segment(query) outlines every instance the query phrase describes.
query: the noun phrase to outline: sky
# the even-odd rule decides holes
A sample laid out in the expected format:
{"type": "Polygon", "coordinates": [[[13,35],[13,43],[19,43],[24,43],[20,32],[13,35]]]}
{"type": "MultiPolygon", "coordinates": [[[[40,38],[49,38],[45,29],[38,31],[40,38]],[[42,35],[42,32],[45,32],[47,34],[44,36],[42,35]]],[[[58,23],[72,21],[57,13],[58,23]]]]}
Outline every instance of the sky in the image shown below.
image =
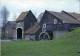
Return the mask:
{"type": "Polygon", "coordinates": [[[36,15],[34,16],[38,17],[38,15],[46,10],[52,11],[56,11],[59,12],[63,10],[67,11],[68,12],[73,12],[80,13],[80,6],[79,8],[80,4],[79,0],[0,0],[0,11],[2,7],[5,6],[6,6],[10,13],[10,17],[7,19],[10,21],[16,20],[15,17],[17,18],[20,14],[21,12],[25,11],[32,10],[32,12],[36,15]]]}

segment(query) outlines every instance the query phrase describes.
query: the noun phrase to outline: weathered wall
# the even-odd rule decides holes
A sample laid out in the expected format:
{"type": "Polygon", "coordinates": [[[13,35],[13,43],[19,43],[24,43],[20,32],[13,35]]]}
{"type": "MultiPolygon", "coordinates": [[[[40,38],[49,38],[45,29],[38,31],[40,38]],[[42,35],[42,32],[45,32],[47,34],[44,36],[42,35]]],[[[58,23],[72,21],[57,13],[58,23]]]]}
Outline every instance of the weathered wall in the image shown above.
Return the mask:
{"type": "Polygon", "coordinates": [[[17,29],[20,28],[22,29],[22,38],[24,38],[24,22],[19,22],[17,23],[16,24],[16,28],[14,36],[16,37],[17,40],[17,29]]]}
{"type": "Polygon", "coordinates": [[[24,19],[24,30],[26,30],[33,26],[37,21],[37,20],[31,11],[30,10],[28,14],[24,19]]]}
{"type": "Polygon", "coordinates": [[[35,37],[37,36],[33,35],[25,35],[25,40],[35,40],[35,37]]]}
{"type": "Polygon", "coordinates": [[[53,34],[54,38],[56,38],[63,37],[65,33],[69,32],[67,31],[54,31],[53,34]]]}
{"type": "Polygon", "coordinates": [[[24,27],[24,23],[23,22],[19,22],[16,24],[16,28],[23,28],[24,27]]]}

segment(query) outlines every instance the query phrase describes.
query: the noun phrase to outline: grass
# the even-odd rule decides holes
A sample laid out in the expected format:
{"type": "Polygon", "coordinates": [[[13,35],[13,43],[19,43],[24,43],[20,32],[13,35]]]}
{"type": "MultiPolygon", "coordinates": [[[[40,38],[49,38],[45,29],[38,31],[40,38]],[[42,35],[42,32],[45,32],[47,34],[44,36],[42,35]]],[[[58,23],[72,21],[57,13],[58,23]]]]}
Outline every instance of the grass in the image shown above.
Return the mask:
{"type": "Polygon", "coordinates": [[[20,41],[22,40],[7,42],[2,42],[1,47],[1,56],[80,56],[80,52],[79,54],[80,50],[80,29],[76,30],[75,30],[67,34],[65,34],[65,36],[61,38],[56,39],[49,41],[51,40],[47,41],[26,41],[24,40],[20,41]]]}

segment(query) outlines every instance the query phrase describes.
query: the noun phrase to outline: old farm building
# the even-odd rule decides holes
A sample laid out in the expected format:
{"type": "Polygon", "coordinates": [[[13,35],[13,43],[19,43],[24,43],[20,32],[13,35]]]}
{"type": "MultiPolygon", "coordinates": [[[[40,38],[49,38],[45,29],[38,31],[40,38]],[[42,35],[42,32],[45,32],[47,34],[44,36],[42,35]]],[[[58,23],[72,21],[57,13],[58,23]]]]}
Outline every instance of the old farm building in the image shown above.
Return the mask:
{"type": "MultiPolygon", "coordinates": [[[[50,37],[51,35],[50,39],[52,39],[52,37],[57,37],[63,35],[64,35],[65,32],[70,31],[74,28],[76,27],[80,27],[80,23],[78,19],[77,21],[77,17],[76,19],[71,16],[66,12],[65,11],[59,12],[45,11],[42,17],[41,18],[40,25],[42,29],[42,32],[46,31],[49,35],[50,37]],[[45,29],[45,30],[44,31],[44,29],[45,29]]],[[[78,18],[79,20],[80,18],[80,17],[78,18]]]]}
{"type": "Polygon", "coordinates": [[[72,28],[80,27],[80,14],[72,13],[64,12],[66,11],[59,12],[47,11],[47,10],[43,13],[41,13],[38,19],[40,19],[40,21],[39,23],[34,15],[31,11],[23,12],[22,12],[18,18],[16,20],[15,24],[11,23],[12,25],[9,27],[14,31],[8,30],[8,29],[7,27],[7,32],[8,36],[7,37],[14,39],[19,39],[34,40],[42,40],[40,39],[46,40],[44,39],[52,40],[54,38],[64,35],[65,32],[71,31],[74,29],[72,28]],[[16,26],[13,26],[14,25],[16,26]],[[13,35],[10,35],[11,34],[13,35]]]}
{"type": "MultiPolygon", "coordinates": [[[[29,36],[30,33],[26,34],[27,30],[28,30],[34,26],[37,22],[37,20],[31,11],[27,11],[29,12],[22,12],[20,16],[18,17],[16,21],[16,25],[17,35],[16,34],[17,39],[28,39],[29,40],[31,36],[32,35],[29,36]]],[[[34,35],[33,37],[35,37],[34,35]]]]}

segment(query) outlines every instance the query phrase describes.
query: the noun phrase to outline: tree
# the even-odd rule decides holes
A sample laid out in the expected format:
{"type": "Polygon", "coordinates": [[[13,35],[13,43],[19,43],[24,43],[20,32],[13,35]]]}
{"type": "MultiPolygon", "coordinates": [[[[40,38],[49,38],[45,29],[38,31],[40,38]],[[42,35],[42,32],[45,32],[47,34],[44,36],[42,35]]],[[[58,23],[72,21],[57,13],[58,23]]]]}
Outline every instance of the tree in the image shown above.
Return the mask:
{"type": "Polygon", "coordinates": [[[1,13],[2,21],[3,21],[2,24],[3,22],[2,26],[3,24],[2,29],[2,38],[1,36],[2,39],[6,38],[5,33],[5,28],[8,20],[7,20],[9,16],[9,13],[6,7],[4,7],[6,6],[2,7],[1,13]]]}

